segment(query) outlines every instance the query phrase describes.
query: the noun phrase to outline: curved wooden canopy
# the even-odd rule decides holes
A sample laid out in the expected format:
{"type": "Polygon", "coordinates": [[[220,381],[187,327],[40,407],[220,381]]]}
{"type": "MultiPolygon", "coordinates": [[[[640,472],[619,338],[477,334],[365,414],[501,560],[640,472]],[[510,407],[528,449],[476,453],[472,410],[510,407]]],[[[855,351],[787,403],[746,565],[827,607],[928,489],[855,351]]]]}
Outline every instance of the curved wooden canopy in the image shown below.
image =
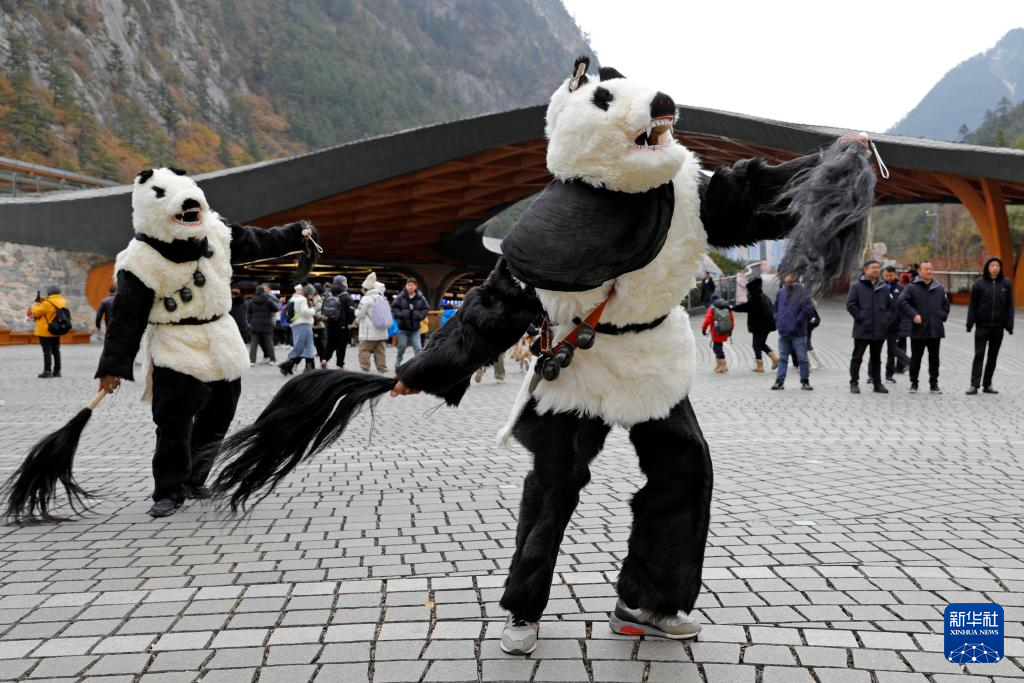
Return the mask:
{"type": "MultiPolygon", "coordinates": [[[[458,272],[490,266],[495,256],[483,248],[476,226],[507,206],[540,190],[550,180],[545,165],[544,106],[538,106],[408,130],[292,157],[197,176],[213,207],[230,220],[268,227],[301,217],[316,222],[326,250],[322,274],[341,265],[386,265],[421,273],[437,287],[458,272]]],[[[1024,202],[1024,152],[883,135],[873,136],[892,176],[876,184],[879,204],[918,202],[962,202],[971,211],[990,250],[1014,265],[1004,204],[1024,202]]],[[[0,240],[115,254],[130,236],[130,185],[116,188],[56,193],[33,197],[0,199],[0,240]]],[[[813,151],[848,131],[774,121],[708,109],[680,106],[676,137],[700,155],[707,169],[757,155],[777,163],[813,151]]],[[[241,272],[255,276],[281,267],[274,264],[258,264],[241,272]]]]}

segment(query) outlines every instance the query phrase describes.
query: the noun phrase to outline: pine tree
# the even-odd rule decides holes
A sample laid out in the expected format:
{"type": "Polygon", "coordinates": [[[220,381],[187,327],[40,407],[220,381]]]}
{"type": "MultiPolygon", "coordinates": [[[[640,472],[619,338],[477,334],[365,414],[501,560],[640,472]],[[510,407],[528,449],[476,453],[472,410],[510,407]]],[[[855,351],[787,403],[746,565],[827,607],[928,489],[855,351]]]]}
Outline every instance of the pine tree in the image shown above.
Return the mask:
{"type": "Polygon", "coordinates": [[[33,89],[29,64],[29,51],[27,38],[23,34],[15,33],[10,38],[5,63],[8,78],[12,85],[12,89],[9,102],[0,103],[10,105],[1,123],[12,138],[16,152],[30,152],[45,155],[52,151],[54,147],[47,125],[52,121],[49,111],[39,102],[33,89]]]}

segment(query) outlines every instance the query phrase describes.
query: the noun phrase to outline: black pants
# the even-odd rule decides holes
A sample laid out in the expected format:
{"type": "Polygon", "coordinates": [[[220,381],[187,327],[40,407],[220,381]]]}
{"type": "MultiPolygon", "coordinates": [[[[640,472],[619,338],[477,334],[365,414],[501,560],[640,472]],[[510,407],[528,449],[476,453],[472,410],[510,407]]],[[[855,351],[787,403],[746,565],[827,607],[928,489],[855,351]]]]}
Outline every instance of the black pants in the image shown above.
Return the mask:
{"type": "Polygon", "coordinates": [[[909,364],[909,358],[906,353],[906,337],[900,337],[898,331],[887,332],[886,343],[887,357],[885,371],[886,378],[892,378],[895,372],[904,372],[909,364]]]}
{"type": "Polygon", "coordinates": [[[233,418],[240,393],[240,380],[211,382],[205,383],[188,375],[166,368],[154,367],[152,412],[156,428],[157,443],[152,465],[155,485],[153,500],[167,498],[183,501],[187,487],[195,487],[203,485],[209,473],[216,449],[226,433],[233,418]]]}
{"type": "Polygon", "coordinates": [[[725,358],[723,342],[713,342],[712,346],[715,357],[720,360],[725,358]]]}
{"type": "Polygon", "coordinates": [[[316,356],[322,360],[326,362],[327,358],[325,355],[326,343],[326,328],[313,328],[313,340],[316,356]]]}
{"type": "MultiPolygon", "coordinates": [[[[633,523],[626,556],[619,575],[617,593],[629,606],[646,608],[667,614],[692,610],[700,590],[702,569],[709,522],[713,477],[709,451],[688,399],[682,400],[665,418],[634,425],[629,432],[648,482],[632,498],[633,523]]],[[[512,434],[534,455],[533,469],[525,479],[513,558],[500,604],[518,618],[538,621],[548,601],[554,569],[564,531],[579,500],[579,492],[590,480],[589,464],[601,450],[610,427],[600,420],[564,413],[537,415],[535,401],[528,403],[512,434]]]]}
{"type": "Polygon", "coordinates": [[[935,386],[938,382],[940,361],[939,355],[941,338],[930,338],[928,339],[911,339],[911,359],[909,369],[910,379],[913,384],[917,385],[922,361],[926,347],[928,352],[929,383],[935,386]]]}
{"type": "Polygon", "coordinates": [[[977,326],[975,332],[974,346],[975,350],[972,368],[971,387],[987,387],[991,386],[999,351],[1003,340],[1004,328],[1000,327],[989,327],[977,326]],[[982,369],[986,345],[988,346],[988,358],[984,365],[984,375],[982,380],[982,369]]]}
{"type": "Polygon", "coordinates": [[[850,377],[851,383],[859,383],[859,374],[865,350],[869,348],[868,378],[871,383],[881,383],[881,355],[884,339],[871,340],[865,339],[855,339],[853,352],[850,363],[850,377]]]}
{"type": "Polygon", "coordinates": [[[336,363],[339,368],[343,368],[345,364],[345,354],[350,340],[351,334],[350,330],[344,325],[336,325],[328,324],[326,331],[326,350],[322,360],[329,361],[335,353],[337,358],[336,363]]]}
{"type": "Polygon", "coordinates": [[[265,358],[275,363],[276,361],[274,346],[274,331],[252,331],[250,334],[250,363],[256,363],[257,348],[261,349],[265,358]]]}
{"type": "Polygon", "coordinates": [[[43,352],[44,366],[44,372],[59,374],[61,370],[60,337],[39,337],[40,344],[43,352]]]}
{"type": "Polygon", "coordinates": [[[768,335],[767,333],[765,334],[754,334],[752,344],[756,360],[762,360],[762,353],[772,353],[772,350],[766,342],[768,335]]]}

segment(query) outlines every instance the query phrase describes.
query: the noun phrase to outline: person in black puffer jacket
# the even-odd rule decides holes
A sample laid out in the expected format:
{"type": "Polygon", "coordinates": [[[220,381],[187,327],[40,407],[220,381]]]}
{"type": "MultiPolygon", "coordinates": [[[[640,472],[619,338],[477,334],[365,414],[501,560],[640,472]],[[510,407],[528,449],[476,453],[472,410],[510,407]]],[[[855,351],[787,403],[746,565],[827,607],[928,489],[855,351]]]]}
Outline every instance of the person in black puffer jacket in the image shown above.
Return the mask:
{"type": "Polygon", "coordinates": [[[270,292],[270,286],[266,284],[260,284],[249,303],[250,347],[250,363],[254,366],[256,359],[257,346],[262,349],[265,363],[276,364],[274,345],[274,338],[275,324],[279,311],[277,300],[270,292]]]}
{"type": "Polygon", "coordinates": [[[776,329],[772,301],[763,291],[763,281],[759,275],[749,281],[747,285],[748,298],[745,303],[733,305],[732,310],[738,312],[745,312],[747,316],[747,327],[752,336],[752,344],[755,356],[755,366],[752,371],[759,373],[764,373],[763,352],[772,360],[772,370],[776,369],[778,365],[778,357],[767,344],[767,336],[776,329]]]}
{"type": "Polygon", "coordinates": [[[232,300],[230,314],[234,320],[242,338],[245,343],[249,343],[250,333],[250,328],[248,320],[247,307],[247,303],[239,289],[231,289],[232,300]]]}
{"type": "Polygon", "coordinates": [[[411,343],[414,356],[418,355],[422,349],[420,330],[420,322],[429,314],[429,306],[424,296],[418,291],[416,279],[408,278],[405,287],[392,304],[392,310],[395,322],[399,330],[397,337],[397,351],[396,368],[401,364],[406,349],[411,343]]]}
{"type": "Polygon", "coordinates": [[[351,338],[351,326],[355,319],[352,299],[347,287],[347,277],[342,275],[337,275],[333,279],[329,293],[325,296],[322,311],[325,318],[326,334],[325,354],[322,359],[324,364],[329,363],[332,356],[336,354],[336,363],[338,368],[344,368],[345,362],[345,353],[351,338]]]}
{"type": "Polygon", "coordinates": [[[969,333],[975,327],[975,351],[972,368],[971,383],[967,395],[977,394],[980,385],[984,393],[994,394],[998,393],[991,385],[1000,347],[1002,343],[1004,330],[1012,335],[1015,313],[1012,287],[1002,272],[1002,261],[997,257],[991,257],[985,262],[981,277],[974,283],[968,308],[966,328],[969,333]],[[988,349],[988,360],[984,362],[986,345],[988,349]],[[982,365],[985,373],[982,378],[982,365]]]}
{"type": "Polygon", "coordinates": [[[877,260],[871,259],[864,263],[861,276],[850,288],[847,301],[847,309],[854,320],[852,335],[855,342],[850,363],[850,392],[859,393],[859,373],[865,350],[870,350],[868,369],[868,377],[874,388],[874,393],[888,393],[881,379],[881,352],[893,315],[893,304],[890,290],[880,276],[881,266],[877,260]]]}
{"type": "Polygon", "coordinates": [[[911,359],[910,368],[911,392],[918,392],[918,381],[921,363],[926,348],[928,350],[930,391],[936,394],[942,393],[938,383],[940,362],[939,353],[941,340],[944,336],[944,323],[948,317],[950,306],[944,289],[933,277],[933,268],[931,262],[923,261],[918,266],[919,275],[904,289],[899,301],[901,311],[911,322],[911,359]]]}

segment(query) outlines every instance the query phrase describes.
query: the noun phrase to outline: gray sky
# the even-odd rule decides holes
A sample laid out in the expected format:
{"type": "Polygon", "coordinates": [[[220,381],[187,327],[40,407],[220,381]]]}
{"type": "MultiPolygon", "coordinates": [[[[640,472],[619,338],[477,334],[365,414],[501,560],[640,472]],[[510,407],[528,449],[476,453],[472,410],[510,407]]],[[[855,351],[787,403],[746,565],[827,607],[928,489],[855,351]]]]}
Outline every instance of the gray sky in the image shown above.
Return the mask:
{"type": "Polygon", "coordinates": [[[855,3],[795,0],[757,1],[673,0],[650,3],[621,0],[562,0],[589,38],[601,61],[672,96],[678,103],[722,109],[794,122],[828,125],[881,133],[905,115],[951,67],[993,46],[1010,28],[1024,26],[1024,0],[973,0],[969,2],[888,0],[865,0],[855,3]]]}

